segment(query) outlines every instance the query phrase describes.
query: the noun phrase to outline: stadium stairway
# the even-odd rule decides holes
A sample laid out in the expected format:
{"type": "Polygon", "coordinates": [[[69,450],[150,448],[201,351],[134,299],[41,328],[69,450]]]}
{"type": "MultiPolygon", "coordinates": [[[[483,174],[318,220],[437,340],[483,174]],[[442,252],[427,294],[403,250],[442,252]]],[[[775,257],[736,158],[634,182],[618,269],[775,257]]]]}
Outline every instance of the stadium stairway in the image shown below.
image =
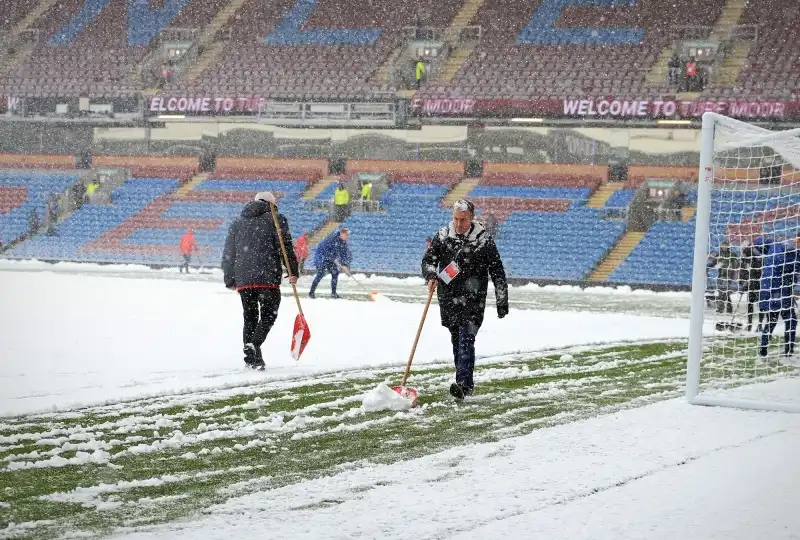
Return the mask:
{"type": "Polygon", "coordinates": [[[386,58],[386,59],[375,73],[374,80],[373,82],[379,85],[388,85],[390,81],[390,74],[399,58],[407,47],[407,43],[403,42],[394,49],[386,58]]]}
{"type": "Polygon", "coordinates": [[[661,52],[649,71],[646,77],[646,87],[658,87],[662,85],[666,82],[668,74],[668,63],[673,53],[673,49],[672,46],[666,46],[661,52]]]}
{"type": "MultiPolygon", "coordinates": [[[[447,83],[451,82],[466,60],[470,57],[478,42],[470,42],[468,43],[461,43],[451,51],[442,68],[439,72],[432,77],[432,80],[436,82],[447,83]]],[[[452,42],[458,43],[457,36],[461,28],[468,26],[485,2],[485,0],[467,0],[451,21],[445,33],[452,42]]]]}
{"type": "Polygon", "coordinates": [[[482,178],[467,178],[456,184],[453,188],[442,200],[442,206],[446,208],[450,207],[459,199],[466,197],[471,190],[481,182],[482,178]]]}
{"type": "Polygon", "coordinates": [[[191,180],[179,188],[174,194],[174,198],[181,199],[188,193],[194,189],[200,184],[208,178],[210,174],[206,172],[200,173],[191,178],[191,180]]]}
{"type": "Polygon", "coordinates": [[[589,276],[589,281],[606,281],[611,274],[628,256],[644,237],[645,233],[640,232],[626,231],[606,256],[589,276]]]}
{"type": "Polygon", "coordinates": [[[696,211],[696,207],[692,206],[682,208],[681,215],[681,221],[684,223],[689,223],[694,216],[696,211]]]}
{"type": "Polygon", "coordinates": [[[327,221],[318,229],[312,232],[309,236],[308,245],[309,243],[309,249],[313,248],[327,236],[339,227],[341,223],[334,221],[332,219],[327,221]]]}
{"type": "Polygon", "coordinates": [[[304,200],[310,200],[314,199],[322,193],[331,184],[338,181],[340,177],[338,176],[327,176],[322,178],[308,188],[301,198],[304,200]]]}
{"type": "Polygon", "coordinates": [[[738,23],[746,7],[746,0],[728,0],[723,8],[722,13],[719,18],[715,23],[709,38],[710,41],[723,41],[727,39],[729,34],[729,30],[738,23]]]}
{"type": "Polygon", "coordinates": [[[39,18],[60,1],[58,0],[43,0],[23,18],[19,21],[9,33],[8,37],[15,37],[32,26],[39,18]]]}
{"type": "Polygon", "coordinates": [[[199,43],[203,48],[203,52],[197,59],[194,64],[189,67],[185,73],[183,79],[187,82],[192,82],[208,67],[215,62],[221,54],[225,46],[226,41],[214,41],[215,34],[227,25],[231,19],[233,19],[237,11],[244,5],[246,0],[232,0],[227,4],[221,8],[208,25],[204,27],[200,38],[199,43]]]}
{"type": "Polygon", "coordinates": [[[732,85],[737,81],[742,68],[750,53],[751,47],[751,42],[743,41],[735,41],[732,50],[724,59],[714,79],[714,83],[718,85],[732,85]]]}
{"type": "Polygon", "coordinates": [[[587,207],[598,209],[603,208],[612,195],[618,190],[624,188],[624,183],[607,183],[600,186],[590,198],[587,203],[587,207]]]}

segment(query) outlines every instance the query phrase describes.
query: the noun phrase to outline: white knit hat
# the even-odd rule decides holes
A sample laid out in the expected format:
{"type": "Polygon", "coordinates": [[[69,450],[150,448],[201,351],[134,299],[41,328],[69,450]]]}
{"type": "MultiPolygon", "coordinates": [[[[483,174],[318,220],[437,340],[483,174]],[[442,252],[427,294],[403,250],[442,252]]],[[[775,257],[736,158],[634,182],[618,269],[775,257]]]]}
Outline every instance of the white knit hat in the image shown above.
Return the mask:
{"type": "Polygon", "coordinates": [[[257,201],[262,201],[271,203],[275,204],[275,196],[270,192],[266,191],[264,192],[260,192],[256,194],[254,200],[257,201]]]}

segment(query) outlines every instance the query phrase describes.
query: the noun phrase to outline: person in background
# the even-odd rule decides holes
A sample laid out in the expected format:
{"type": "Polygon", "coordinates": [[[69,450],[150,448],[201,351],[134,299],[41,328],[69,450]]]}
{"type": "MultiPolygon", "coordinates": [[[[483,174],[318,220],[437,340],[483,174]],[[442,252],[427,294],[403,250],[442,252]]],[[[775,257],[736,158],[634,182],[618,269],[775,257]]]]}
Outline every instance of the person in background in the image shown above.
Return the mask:
{"type": "Polygon", "coordinates": [[[425,250],[426,251],[431,248],[432,242],[432,237],[426,237],[425,243],[426,241],[425,250]]]}
{"type": "MultiPolygon", "coordinates": [[[[742,243],[740,271],[739,277],[741,290],[747,292],[747,331],[751,331],[753,322],[754,308],[758,305],[761,277],[762,259],[763,237],[757,237],[752,244],[746,243],[742,243]]],[[[759,310],[758,319],[758,326],[755,332],[761,332],[763,326],[764,312],[759,310]]]]}
{"type": "Polygon", "coordinates": [[[715,255],[710,255],[707,263],[707,267],[714,267],[718,269],[717,280],[717,289],[718,293],[717,304],[717,313],[733,313],[733,307],[731,299],[731,294],[737,281],[738,261],[735,255],[732,253],[728,242],[724,241],[720,244],[719,252],[715,255]]]}
{"type": "Polygon", "coordinates": [[[421,264],[422,275],[428,283],[429,291],[436,289],[440,308],[441,324],[450,331],[455,367],[455,382],[451,384],[450,393],[458,400],[474,392],[475,339],[484,319],[489,277],[494,285],[498,318],[503,318],[509,313],[508,290],[504,268],[496,245],[481,223],[475,220],[475,208],[472,202],[465,200],[457,200],[453,207],[452,222],[433,237],[430,248],[426,250],[421,264]]]}
{"type": "Polygon", "coordinates": [[[197,243],[192,228],[189,228],[185,234],[180,238],[179,249],[184,261],[183,265],[179,266],[179,270],[182,274],[185,268],[187,275],[189,272],[189,267],[191,260],[191,256],[193,252],[197,251],[197,243]]]}
{"type": "Polygon", "coordinates": [[[677,54],[673,54],[668,63],[668,71],[669,85],[674,85],[678,83],[680,70],[680,60],[677,54]]]}
{"type": "Polygon", "coordinates": [[[372,182],[365,182],[361,189],[361,200],[366,201],[372,201],[372,182]]]}
{"type": "Polygon", "coordinates": [[[57,236],[57,223],[59,215],[59,199],[57,193],[51,193],[48,197],[46,205],[46,212],[47,234],[49,236],[57,236]]]}
{"type": "MultiPolygon", "coordinates": [[[[224,275],[225,288],[238,291],[241,300],[243,312],[243,324],[244,362],[247,367],[259,370],[265,369],[261,348],[277,318],[281,299],[280,285],[283,277],[284,259],[279,237],[272,214],[272,206],[276,204],[274,195],[269,192],[259,192],[253,201],[247,204],[231,225],[225,243],[221,265],[224,275]]],[[[287,218],[278,212],[277,218],[288,261],[291,283],[296,283],[298,271],[290,230],[287,218]]]]}
{"type": "Polygon", "coordinates": [[[28,232],[29,236],[34,236],[38,231],[41,227],[41,223],[37,212],[35,208],[31,210],[31,211],[28,217],[28,232]]]}
{"type": "Polygon", "coordinates": [[[426,70],[425,64],[422,58],[418,58],[415,67],[416,89],[419,90],[424,79],[425,78],[426,70]]]}
{"type": "Polygon", "coordinates": [[[483,223],[487,233],[494,239],[497,235],[499,227],[498,221],[492,213],[487,213],[483,219],[483,223]]]}
{"type": "Polygon", "coordinates": [[[349,213],[350,194],[344,183],[340,181],[338,184],[334,193],[334,220],[340,223],[346,219],[349,213]]]}
{"type": "Polygon", "coordinates": [[[295,243],[295,255],[298,261],[298,272],[299,270],[298,278],[304,271],[304,265],[309,256],[310,252],[308,241],[308,232],[304,231],[295,243]]]}
{"type": "Polygon", "coordinates": [[[86,195],[87,201],[91,201],[95,192],[100,186],[100,184],[95,180],[86,186],[86,195]]]}
{"type": "Polygon", "coordinates": [[[334,232],[327,237],[316,247],[314,261],[317,272],[310,288],[309,295],[310,298],[315,298],[315,291],[321,280],[327,272],[331,274],[331,298],[341,298],[337,293],[338,276],[340,268],[346,273],[350,273],[349,266],[352,259],[352,254],[348,245],[349,231],[346,227],[342,229],[334,232]]]}
{"type": "Polygon", "coordinates": [[[788,246],[773,239],[765,241],[759,297],[759,305],[760,311],[767,313],[768,320],[762,326],[761,340],[758,355],[763,358],[768,355],[768,343],[780,317],[784,319],[784,354],[787,358],[793,355],[796,335],[797,318],[793,298],[793,291],[797,273],[797,245],[788,246]]]}

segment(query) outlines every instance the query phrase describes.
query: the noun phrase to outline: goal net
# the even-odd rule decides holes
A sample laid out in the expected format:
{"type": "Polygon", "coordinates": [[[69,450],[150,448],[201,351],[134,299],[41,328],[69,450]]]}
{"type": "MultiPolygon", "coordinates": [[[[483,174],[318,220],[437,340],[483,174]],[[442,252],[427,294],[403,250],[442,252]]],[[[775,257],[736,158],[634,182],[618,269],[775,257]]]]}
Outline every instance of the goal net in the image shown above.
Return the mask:
{"type": "Polygon", "coordinates": [[[797,298],[800,294],[800,129],[776,132],[712,113],[703,115],[693,268],[691,325],[687,369],[686,393],[690,403],[800,412],[800,344],[796,346],[797,298]]]}

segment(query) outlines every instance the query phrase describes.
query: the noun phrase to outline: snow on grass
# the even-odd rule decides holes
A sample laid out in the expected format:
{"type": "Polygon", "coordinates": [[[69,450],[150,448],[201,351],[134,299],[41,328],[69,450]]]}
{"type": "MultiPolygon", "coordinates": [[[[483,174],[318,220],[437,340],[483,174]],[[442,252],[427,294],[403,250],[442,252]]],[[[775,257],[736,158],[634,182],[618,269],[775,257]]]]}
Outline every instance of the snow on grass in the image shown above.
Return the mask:
{"type": "MultiPolygon", "coordinates": [[[[423,309],[419,304],[307,300],[302,301],[313,336],[299,363],[291,358],[289,344],[296,307],[287,298],[263,349],[268,370],[260,374],[244,370],[241,351],[241,304],[236,294],[225,290],[220,283],[118,278],[44,273],[6,272],[0,282],[0,294],[12,309],[0,312],[0,325],[4,330],[4,356],[15,361],[0,363],[0,415],[52,411],[182,393],[216,391],[220,388],[361,368],[394,366],[401,374],[423,309]],[[61,298],[56,309],[42,309],[41,302],[32,302],[27,291],[34,290],[39,298],[61,298]],[[41,339],[40,328],[48,328],[48,339],[41,339]]],[[[517,310],[501,321],[490,307],[475,346],[480,357],[581,344],[687,336],[687,320],[629,315],[517,310]]],[[[452,351],[448,331],[440,326],[438,307],[432,306],[415,357],[415,366],[451,361],[452,351]]]]}
{"type": "Polygon", "coordinates": [[[458,404],[446,392],[453,368],[422,365],[411,380],[420,393],[420,406],[407,411],[369,411],[360,405],[364,395],[376,387],[375,379],[385,380],[390,372],[377,370],[365,379],[346,377],[323,384],[313,378],[289,388],[270,382],[246,387],[248,393],[239,397],[229,391],[199,396],[190,404],[184,396],[137,401],[135,409],[149,409],[151,413],[111,419],[107,405],[81,410],[82,416],[38,415],[6,419],[7,430],[12,434],[18,421],[21,431],[46,427],[51,431],[78,428],[93,438],[77,437],[85,442],[102,441],[110,446],[108,465],[81,463],[55,468],[32,468],[0,472],[0,480],[9,486],[5,499],[12,505],[7,521],[23,521],[14,516],[24,515],[28,521],[56,514],[63,516],[63,526],[48,531],[73,531],[126,523],[144,524],[175,519],[219,502],[219,497],[255,490],[260,478],[269,478],[269,486],[278,487],[372,462],[390,462],[466,443],[523,434],[538,428],[628,406],[632,400],[663,399],[679,392],[685,341],[668,341],[640,344],[614,345],[601,349],[568,349],[574,358],[571,372],[560,361],[563,352],[509,358],[485,365],[476,375],[478,393],[458,404]],[[130,501],[190,493],[188,497],[164,500],[158,505],[132,505],[130,501]],[[113,434],[123,425],[142,438],[125,443],[113,434]],[[648,385],[658,381],[667,386],[648,391],[648,385]],[[166,427],[154,431],[150,428],[157,423],[166,427]],[[610,388],[620,391],[604,395],[610,388]]]}
{"type": "Polygon", "coordinates": [[[320,531],[334,532],[336,538],[498,538],[523,536],[572,540],[594,539],[763,538],[786,540],[794,537],[800,523],[795,507],[800,491],[796,481],[800,468],[794,452],[800,442],[800,416],[691,406],[680,400],[670,401],[537,431],[528,436],[454,448],[417,459],[386,465],[373,463],[332,476],[304,481],[234,498],[215,506],[201,518],[121,533],[113,539],[137,540],[147,538],[257,539],[266,534],[281,538],[318,539],[320,531]],[[403,520],[375,519],[376,509],[389,509],[403,520]]]}

